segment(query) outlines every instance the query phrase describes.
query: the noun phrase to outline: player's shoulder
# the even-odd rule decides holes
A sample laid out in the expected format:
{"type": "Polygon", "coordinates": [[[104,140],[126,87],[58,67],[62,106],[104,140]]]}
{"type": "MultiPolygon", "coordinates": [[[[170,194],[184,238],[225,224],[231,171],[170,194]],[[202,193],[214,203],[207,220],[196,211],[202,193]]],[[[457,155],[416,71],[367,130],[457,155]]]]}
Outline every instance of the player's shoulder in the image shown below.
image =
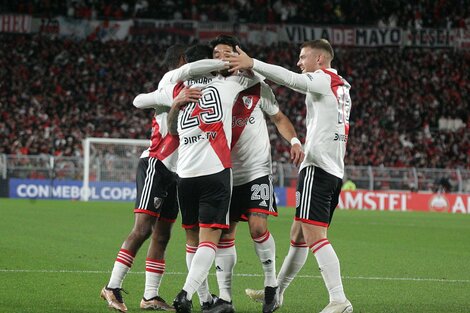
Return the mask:
{"type": "Polygon", "coordinates": [[[172,75],[175,70],[173,70],[165,73],[161,79],[158,85],[158,89],[159,89],[167,85],[171,84],[171,79],[172,75]]]}

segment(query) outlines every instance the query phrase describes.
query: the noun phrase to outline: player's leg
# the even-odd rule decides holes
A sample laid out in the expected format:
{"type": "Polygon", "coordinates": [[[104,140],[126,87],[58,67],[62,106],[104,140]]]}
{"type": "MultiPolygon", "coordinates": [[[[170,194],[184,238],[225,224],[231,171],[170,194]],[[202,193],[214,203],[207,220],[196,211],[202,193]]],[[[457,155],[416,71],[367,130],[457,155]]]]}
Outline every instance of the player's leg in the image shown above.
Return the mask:
{"type": "Polygon", "coordinates": [[[116,257],[109,282],[101,291],[101,297],[107,301],[109,307],[124,312],[128,310],[124,303],[121,292],[122,288],[122,284],[126,275],[132,267],[135,256],[142,244],[151,234],[152,225],[155,221],[155,217],[145,214],[139,213],[135,213],[135,222],[132,230],[122,245],[116,257]]]}
{"type": "Polygon", "coordinates": [[[321,313],[331,313],[340,312],[345,313],[352,312],[352,306],[346,298],[343,288],[340,269],[340,263],[335,251],[327,238],[327,230],[333,213],[338,201],[339,192],[341,184],[341,180],[317,167],[306,167],[303,177],[298,178],[304,180],[304,188],[300,198],[300,204],[296,211],[296,220],[302,221],[302,231],[306,242],[315,257],[326,287],[329,293],[330,303],[321,313]]]}
{"type": "Polygon", "coordinates": [[[170,238],[173,223],[166,220],[159,220],[154,225],[154,229],[152,233],[151,240],[146,260],[146,274],[144,294],[140,304],[141,309],[150,309],[157,310],[172,311],[173,307],[166,302],[159,294],[159,290],[165,270],[165,250],[170,238]]]}
{"type": "Polygon", "coordinates": [[[215,260],[216,274],[219,290],[219,298],[220,298],[228,302],[232,302],[232,284],[233,270],[237,261],[237,257],[235,245],[235,239],[237,222],[231,222],[229,229],[223,230],[217,249],[215,260]]]}
{"type": "MultiPolygon", "coordinates": [[[[186,238],[186,263],[188,271],[190,270],[192,261],[197,250],[199,243],[199,228],[200,227],[196,226],[192,228],[185,228],[186,238]]],[[[201,306],[204,307],[209,307],[214,303],[213,295],[210,294],[209,289],[208,281],[206,278],[202,283],[200,287],[198,288],[197,292],[201,306]]]]}
{"type": "MultiPolygon", "coordinates": [[[[284,293],[287,288],[302,268],[306,261],[308,256],[308,248],[303,237],[302,230],[302,223],[294,220],[291,227],[290,236],[291,241],[289,251],[282,264],[281,268],[277,277],[277,281],[279,290],[279,306],[282,306],[284,293]]],[[[264,302],[265,293],[264,290],[246,289],[245,292],[250,298],[258,302],[264,302]]]]}
{"type": "Polygon", "coordinates": [[[192,260],[186,280],[182,289],[175,299],[173,304],[177,312],[190,312],[192,307],[192,297],[207,278],[210,269],[214,261],[218,243],[221,233],[221,229],[213,228],[200,228],[199,235],[199,244],[192,260]]]}
{"type": "MultiPolygon", "coordinates": [[[[193,295],[206,278],[214,260],[222,229],[229,227],[228,222],[228,216],[231,193],[231,170],[227,169],[215,174],[193,178],[191,180],[192,188],[199,190],[199,225],[200,229],[199,234],[199,243],[198,248],[191,263],[191,267],[188,274],[183,288],[174,300],[174,306],[178,312],[188,312],[192,309],[191,299],[193,295]]],[[[218,298],[218,302],[224,300],[218,298]]]]}
{"type": "Polygon", "coordinates": [[[283,262],[280,270],[278,276],[277,280],[279,285],[279,299],[280,305],[282,305],[284,292],[293,280],[304,265],[307,259],[308,255],[308,247],[303,236],[302,229],[302,223],[294,220],[291,227],[290,236],[290,245],[288,253],[283,262]]]}
{"type": "Polygon", "coordinates": [[[107,301],[109,307],[124,312],[128,310],[123,301],[121,292],[122,288],[122,284],[126,275],[131,268],[136,254],[144,242],[151,235],[152,227],[158,215],[150,210],[153,206],[153,202],[150,201],[150,197],[151,189],[149,187],[154,179],[155,171],[155,162],[146,158],[142,158],[139,162],[136,178],[137,190],[136,204],[134,211],[134,225],[132,230],[122,245],[120,250],[117,255],[109,282],[101,291],[101,297],[107,301]]]}
{"type": "Polygon", "coordinates": [[[141,309],[148,309],[170,311],[175,309],[159,296],[159,289],[165,270],[165,251],[171,236],[171,231],[178,214],[178,209],[176,197],[176,177],[165,168],[160,170],[162,179],[166,177],[168,179],[154,181],[155,198],[154,205],[157,212],[160,212],[160,216],[153,226],[151,238],[146,260],[146,277],[144,294],[140,304],[141,309]],[[158,197],[159,194],[167,194],[165,198],[158,197]]]}
{"type": "Polygon", "coordinates": [[[277,216],[277,210],[271,176],[267,175],[256,179],[240,187],[245,189],[240,197],[243,197],[246,201],[242,207],[246,208],[242,217],[246,216],[248,221],[250,234],[253,240],[255,251],[259,259],[263,269],[265,278],[264,281],[264,287],[263,312],[272,312],[278,308],[278,299],[277,294],[278,286],[276,276],[275,254],[276,250],[274,238],[268,229],[268,215],[277,216]]]}

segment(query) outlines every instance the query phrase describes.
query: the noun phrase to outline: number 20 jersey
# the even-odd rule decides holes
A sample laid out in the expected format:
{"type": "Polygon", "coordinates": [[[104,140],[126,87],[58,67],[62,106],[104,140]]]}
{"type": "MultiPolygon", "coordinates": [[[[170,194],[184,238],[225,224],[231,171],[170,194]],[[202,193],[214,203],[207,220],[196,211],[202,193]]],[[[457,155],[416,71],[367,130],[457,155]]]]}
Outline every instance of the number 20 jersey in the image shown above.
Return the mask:
{"type": "Polygon", "coordinates": [[[180,110],[178,117],[178,132],[180,141],[177,168],[178,175],[183,178],[195,177],[214,174],[232,166],[230,152],[232,133],[232,108],[239,92],[255,84],[254,80],[244,76],[234,75],[227,77],[218,76],[194,80],[196,82],[204,81],[203,85],[196,84],[195,87],[202,87],[202,97],[198,102],[188,104],[180,110]]]}

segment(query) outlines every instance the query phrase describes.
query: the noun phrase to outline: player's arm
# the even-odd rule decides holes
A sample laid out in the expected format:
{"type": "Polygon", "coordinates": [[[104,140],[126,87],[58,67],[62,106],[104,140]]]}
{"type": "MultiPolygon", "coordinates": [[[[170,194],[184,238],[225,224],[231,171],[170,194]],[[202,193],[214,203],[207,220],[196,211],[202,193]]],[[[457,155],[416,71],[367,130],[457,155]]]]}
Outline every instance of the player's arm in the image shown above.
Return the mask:
{"type": "Polygon", "coordinates": [[[191,102],[197,102],[202,96],[202,91],[198,88],[194,88],[184,87],[174,99],[170,110],[167,117],[168,126],[168,130],[171,135],[178,135],[177,126],[178,115],[181,107],[191,102]]]}
{"type": "Polygon", "coordinates": [[[297,135],[293,125],[286,115],[279,111],[275,115],[271,115],[270,118],[275,125],[277,129],[284,139],[286,139],[291,145],[290,153],[291,157],[291,161],[292,161],[294,165],[299,166],[302,162],[305,155],[300,141],[297,137],[297,135]]]}
{"type": "Polygon", "coordinates": [[[250,57],[242,50],[237,46],[238,55],[226,55],[224,60],[229,62],[231,68],[230,71],[235,71],[245,69],[251,69],[255,71],[270,80],[280,85],[284,85],[294,90],[305,94],[308,93],[317,93],[324,94],[329,92],[329,82],[325,79],[315,79],[315,74],[311,73],[301,74],[290,71],[280,66],[269,64],[250,57]]]}
{"type": "Polygon", "coordinates": [[[182,66],[177,69],[170,71],[170,82],[175,83],[188,80],[188,79],[208,74],[211,72],[222,70],[228,68],[228,63],[218,59],[204,59],[189,63],[182,66]]]}
{"type": "Polygon", "coordinates": [[[279,109],[278,103],[272,90],[267,84],[261,82],[261,101],[260,106],[261,110],[269,116],[271,121],[274,123],[278,131],[284,139],[291,143],[291,148],[290,153],[292,162],[298,167],[304,158],[304,154],[301,143],[297,137],[295,129],[293,125],[286,115],[282,113],[279,109]]]}
{"type": "Polygon", "coordinates": [[[170,107],[172,104],[172,88],[171,84],[161,88],[150,93],[143,93],[136,96],[133,101],[134,106],[140,109],[147,109],[151,108],[156,109],[160,106],[165,106],[170,107]]]}

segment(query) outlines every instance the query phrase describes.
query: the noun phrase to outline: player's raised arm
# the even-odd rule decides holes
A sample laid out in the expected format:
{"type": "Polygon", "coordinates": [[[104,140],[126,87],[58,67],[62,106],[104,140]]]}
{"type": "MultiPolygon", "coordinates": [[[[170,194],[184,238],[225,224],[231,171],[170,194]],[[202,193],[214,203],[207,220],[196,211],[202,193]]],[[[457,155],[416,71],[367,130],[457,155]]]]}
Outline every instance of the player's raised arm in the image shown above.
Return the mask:
{"type": "Polygon", "coordinates": [[[240,55],[226,55],[224,60],[229,62],[230,67],[230,71],[245,70],[251,69],[255,71],[270,80],[280,85],[284,85],[294,90],[305,94],[310,92],[323,94],[329,92],[329,82],[326,80],[314,80],[312,77],[313,73],[308,73],[301,68],[303,73],[299,74],[288,70],[280,66],[269,64],[250,57],[242,50],[238,47],[236,48],[240,55]]]}
{"type": "Polygon", "coordinates": [[[170,82],[175,83],[188,80],[188,79],[208,74],[211,72],[228,69],[228,62],[220,60],[214,59],[205,59],[189,63],[188,63],[175,70],[171,71],[170,82]]]}

